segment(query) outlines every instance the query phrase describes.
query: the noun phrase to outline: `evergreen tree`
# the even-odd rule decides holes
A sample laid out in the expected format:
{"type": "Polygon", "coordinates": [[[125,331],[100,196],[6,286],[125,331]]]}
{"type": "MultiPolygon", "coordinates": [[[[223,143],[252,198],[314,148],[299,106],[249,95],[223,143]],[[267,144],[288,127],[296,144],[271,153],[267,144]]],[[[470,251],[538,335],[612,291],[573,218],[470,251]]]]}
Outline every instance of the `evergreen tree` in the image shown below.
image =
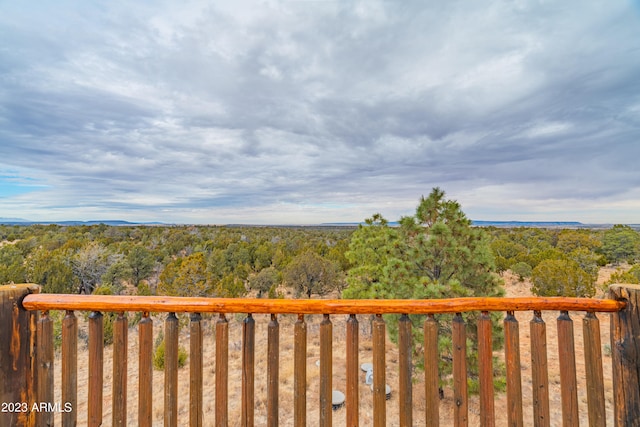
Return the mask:
{"type": "Polygon", "coordinates": [[[612,262],[617,264],[623,261],[627,261],[632,263],[640,257],[640,234],[627,225],[614,225],[612,229],[607,230],[604,234],[601,250],[604,255],[612,262]]]}
{"type": "Polygon", "coordinates": [[[77,280],[74,276],[68,253],[66,251],[56,250],[50,251],[43,248],[36,248],[30,255],[27,261],[27,274],[29,282],[38,284],[42,286],[42,292],[49,293],[73,293],[77,288],[78,284],[77,280]]]}
{"type": "Polygon", "coordinates": [[[133,285],[137,287],[139,285],[140,281],[146,279],[152,272],[155,265],[155,260],[151,251],[140,245],[135,245],[129,252],[126,257],[126,261],[128,268],[129,277],[133,285]]]}
{"type": "MultiPolygon", "coordinates": [[[[434,299],[473,296],[500,296],[504,294],[501,280],[495,272],[494,260],[487,237],[481,229],[471,227],[471,222],[465,215],[456,201],[445,199],[445,192],[435,187],[427,198],[422,197],[414,215],[400,219],[400,228],[392,229],[382,217],[375,216],[353,234],[347,257],[353,263],[348,275],[348,287],[343,293],[343,297],[360,298],[434,299]]],[[[451,372],[450,357],[452,353],[450,335],[450,316],[441,316],[440,344],[441,358],[440,373],[443,377],[451,372]]],[[[477,367],[477,346],[475,320],[477,313],[470,313],[466,316],[469,341],[468,361],[472,378],[477,367]]],[[[422,327],[424,316],[410,316],[413,326],[416,364],[423,364],[421,344],[423,340],[422,327]]],[[[389,334],[393,342],[397,340],[397,316],[387,316],[389,334]]],[[[499,346],[503,340],[498,313],[494,317],[494,343],[499,346]]]]}
{"type": "Polygon", "coordinates": [[[569,259],[549,259],[543,261],[534,268],[532,274],[532,293],[539,296],[589,297],[594,296],[596,291],[595,284],[595,276],[584,270],[580,266],[576,261],[569,259]]]}
{"type": "Polygon", "coordinates": [[[295,257],[285,270],[284,274],[284,278],[287,285],[294,289],[296,295],[305,295],[309,298],[314,294],[323,295],[331,291],[339,288],[343,279],[336,263],[326,259],[312,251],[307,251],[295,257]]]}
{"type": "Polygon", "coordinates": [[[371,218],[365,219],[365,225],[360,225],[353,234],[345,255],[351,267],[346,274],[347,287],[342,294],[343,298],[350,299],[369,298],[367,299],[385,298],[386,290],[384,278],[384,271],[387,264],[392,242],[396,237],[395,230],[389,227],[387,220],[378,213],[371,218]]]}

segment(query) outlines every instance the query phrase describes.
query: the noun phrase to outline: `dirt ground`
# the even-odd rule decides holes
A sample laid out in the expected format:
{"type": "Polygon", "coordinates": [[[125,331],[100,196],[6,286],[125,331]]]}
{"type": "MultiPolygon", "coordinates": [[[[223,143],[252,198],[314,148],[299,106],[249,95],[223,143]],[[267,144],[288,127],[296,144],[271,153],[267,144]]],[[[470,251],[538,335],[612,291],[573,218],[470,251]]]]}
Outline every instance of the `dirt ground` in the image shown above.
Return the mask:
{"type": "MultiPolygon", "coordinates": [[[[293,378],[293,327],[296,317],[292,315],[280,316],[280,403],[279,420],[281,426],[292,426],[293,378]]],[[[229,316],[229,418],[231,426],[240,425],[242,315],[229,316]]],[[[319,371],[316,362],[319,358],[319,315],[308,319],[307,394],[308,426],[318,426],[318,405],[319,371]]],[[[561,426],[561,415],[560,384],[556,327],[557,312],[547,312],[542,314],[547,328],[547,346],[550,389],[551,426],[561,426]]],[[[266,425],[266,380],[267,316],[254,316],[256,322],[255,425],[266,425]]],[[[205,319],[204,354],[204,393],[205,425],[213,426],[215,367],[214,318],[205,319]]],[[[515,313],[520,325],[520,336],[523,397],[525,425],[532,425],[532,397],[529,340],[529,323],[533,313],[515,313]]],[[[138,339],[136,327],[129,330],[127,409],[129,425],[137,426],[137,383],[138,339]]],[[[345,316],[333,316],[333,388],[345,392],[345,338],[345,316]]],[[[571,312],[574,325],[579,405],[582,425],[588,425],[586,406],[586,391],[582,342],[582,320],[584,313],[571,312]]],[[[609,314],[599,314],[600,321],[605,383],[605,395],[608,425],[613,425],[611,362],[609,355],[609,314]]],[[[387,402],[387,426],[398,425],[397,369],[397,348],[387,340],[386,370],[388,383],[392,388],[392,397],[387,402]]],[[[78,404],[75,410],[78,416],[78,425],[87,425],[87,386],[88,358],[86,344],[81,339],[78,357],[78,404]]],[[[112,346],[105,347],[103,417],[105,426],[111,426],[111,412],[112,346]]],[[[153,401],[154,425],[163,426],[164,377],[162,371],[154,371],[154,397],[153,401]]],[[[419,373],[414,380],[413,401],[413,425],[424,425],[424,380],[419,373]]],[[[185,426],[188,422],[189,369],[188,365],[179,370],[179,419],[184,420],[185,426]]],[[[372,394],[361,372],[360,399],[360,422],[362,426],[372,425],[372,394]]],[[[372,360],[372,348],[368,327],[367,317],[361,317],[360,364],[372,360]]],[[[507,296],[530,296],[530,285],[507,273],[504,277],[507,296]]],[[[442,426],[452,425],[453,406],[452,390],[447,388],[440,409],[442,426]]],[[[496,426],[507,426],[506,394],[500,393],[495,396],[496,426]]],[[[469,426],[479,425],[479,404],[477,396],[470,396],[469,401],[469,426]]],[[[60,358],[58,353],[55,368],[56,402],[60,402],[60,358]]],[[[346,410],[342,408],[333,412],[333,425],[345,426],[346,410]]],[[[189,348],[188,327],[182,327],[180,343],[185,349],[189,348]]],[[[602,268],[598,282],[603,283],[615,269],[602,268]]],[[[156,316],[154,320],[155,334],[160,333],[164,316],[156,316]]],[[[61,424],[60,414],[56,414],[55,424],[61,424]]],[[[502,357],[502,351],[496,351],[496,356],[502,357]]],[[[84,329],[82,316],[78,316],[84,329]]]]}

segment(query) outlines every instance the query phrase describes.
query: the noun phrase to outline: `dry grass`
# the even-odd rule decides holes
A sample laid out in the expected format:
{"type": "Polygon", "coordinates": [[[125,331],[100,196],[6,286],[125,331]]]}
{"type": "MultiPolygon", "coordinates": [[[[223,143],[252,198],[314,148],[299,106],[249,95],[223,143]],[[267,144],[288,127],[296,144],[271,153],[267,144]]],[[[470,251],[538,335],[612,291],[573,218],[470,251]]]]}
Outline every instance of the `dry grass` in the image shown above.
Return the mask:
{"type": "MultiPolygon", "coordinates": [[[[280,405],[279,420],[281,426],[293,426],[292,414],[293,392],[293,328],[296,316],[280,316],[280,405]]],[[[229,316],[229,419],[231,425],[239,425],[241,413],[241,347],[242,317],[229,316]]],[[[266,357],[268,316],[256,314],[255,425],[266,425],[266,357]]],[[[308,426],[318,425],[318,404],[319,374],[316,362],[319,357],[319,316],[308,318],[307,391],[308,426]]],[[[561,425],[561,407],[556,332],[557,313],[550,312],[543,315],[547,328],[548,363],[550,386],[551,425],[561,425]]],[[[204,393],[205,425],[214,426],[215,366],[214,319],[205,318],[204,355],[204,393]]],[[[532,313],[516,313],[520,326],[520,334],[525,424],[529,424],[532,417],[532,396],[530,371],[529,324],[532,313]]],[[[345,316],[333,316],[333,388],[344,391],[346,387],[345,372],[345,316]]],[[[129,425],[137,425],[137,331],[133,327],[129,332],[127,409],[129,425]]],[[[588,425],[586,406],[586,388],[584,376],[584,359],[582,347],[582,313],[571,313],[574,325],[578,379],[578,397],[582,425],[588,425]]],[[[78,356],[79,403],[76,409],[79,425],[87,425],[87,366],[88,360],[86,348],[81,343],[78,356]]],[[[105,347],[103,416],[105,426],[111,425],[111,404],[112,346],[105,347]]],[[[154,425],[163,425],[164,383],[163,372],[154,371],[154,425]]],[[[179,371],[179,419],[188,423],[189,369],[188,365],[179,371]]],[[[372,425],[372,394],[361,372],[360,401],[360,425],[372,425]]],[[[424,383],[419,374],[414,381],[414,425],[424,425],[424,383]]],[[[367,317],[360,318],[360,364],[372,360],[371,343],[367,317]]],[[[386,358],[387,370],[387,383],[397,391],[397,349],[388,341],[386,358]]],[[[612,405],[611,358],[604,356],[605,394],[608,422],[612,425],[612,405]]],[[[530,284],[518,282],[514,277],[507,275],[505,279],[508,296],[528,296],[530,284]]],[[[441,403],[441,425],[452,425],[453,404],[451,389],[445,389],[445,398],[441,403]]],[[[506,426],[506,396],[499,393],[496,397],[496,426],[506,426]]],[[[387,404],[387,425],[397,426],[398,399],[394,392],[387,404]]],[[[479,407],[478,398],[471,396],[469,404],[469,425],[478,425],[479,407]]],[[[609,343],[609,315],[599,315],[603,346],[609,343]]],[[[333,413],[334,426],[345,425],[345,409],[339,409],[333,413]]],[[[188,327],[182,327],[179,343],[189,349],[188,327]]],[[[159,333],[162,327],[163,316],[154,317],[155,334],[159,333]]],[[[60,362],[57,354],[55,382],[60,385],[60,362]]],[[[604,281],[611,272],[604,269],[600,281],[604,281]]],[[[60,390],[57,386],[56,401],[60,401],[60,390]]],[[[60,425],[60,415],[57,413],[55,422],[60,425]]]]}

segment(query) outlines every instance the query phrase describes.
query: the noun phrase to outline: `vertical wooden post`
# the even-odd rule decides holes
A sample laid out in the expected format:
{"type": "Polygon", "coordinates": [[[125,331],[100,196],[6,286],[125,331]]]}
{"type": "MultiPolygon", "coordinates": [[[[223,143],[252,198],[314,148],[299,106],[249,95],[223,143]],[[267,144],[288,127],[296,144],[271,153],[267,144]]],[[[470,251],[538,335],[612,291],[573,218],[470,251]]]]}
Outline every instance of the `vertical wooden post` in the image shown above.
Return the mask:
{"type": "Polygon", "coordinates": [[[374,427],[384,427],[386,424],[386,335],[386,325],[381,315],[377,314],[372,324],[373,330],[373,395],[374,427]]]}
{"type": "Polygon", "coordinates": [[[279,412],[278,404],[279,380],[279,323],[275,314],[271,314],[271,320],[268,326],[267,361],[267,427],[277,427],[279,422],[278,416],[279,412]]]}
{"type": "Polygon", "coordinates": [[[541,315],[541,311],[535,311],[534,316],[530,323],[531,356],[532,364],[533,411],[533,423],[534,427],[550,427],[549,392],[546,339],[546,325],[541,315]]]}
{"type": "Polygon", "coordinates": [[[127,395],[127,361],[128,339],[128,321],[125,313],[121,311],[115,319],[113,325],[113,359],[112,382],[112,424],[114,427],[119,426],[125,427],[126,423],[127,407],[126,403],[127,395]]]}
{"type": "Polygon", "coordinates": [[[519,324],[513,312],[507,312],[504,322],[505,350],[507,402],[508,424],[509,427],[523,427],[522,385],[521,376],[521,366],[519,336],[519,324]]]}
{"type": "Polygon", "coordinates": [[[323,320],[320,325],[320,391],[319,396],[320,400],[319,407],[319,427],[330,427],[332,424],[332,323],[328,314],[323,314],[323,320]]]}
{"type": "Polygon", "coordinates": [[[250,312],[246,317],[243,323],[243,337],[242,360],[242,402],[241,427],[253,427],[254,423],[254,387],[255,333],[255,322],[250,312]]]}
{"type": "Polygon", "coordinates": [[[149,312],[144,312],[141,320],[138,325],[139,331],[139,355],[138,406],[138,423],[140,427],[152,427],[152,421],[153,382],[153,321],[149,316],[149,312]]]}
{"type": "Polygon", "coordinates": [[[640,417],[640,338],[640,285],[612,285],[609,289],[609,294],[611,299],[627,301],[626,307],[622,311],[611,314],[611,339],[614,397],[614,418],[616,427],[637,425],[640,417]]]}
{"type": "Polygon", "coordinates": [[[594,313],[587,313],[583,320],[583,334],[585,361],[585,370],[587,385],[587,398],[589,422],[589,427],[605,427],[606,423],[605,401],[604,390],[604,380],[600,328],[599,321],[594,313]]]}
{"type": "Polygon", "coordinates": [[[178,320],[174,312],[168,314],[165,320],[165,348],[164,371],[165,382],[164,399],[164,427],[177,427],[179,422],[178,417],[178,339],[179,329],[178,320]]]}
{"type": "Polygon", "coordinates": [[[577,391],[577,384],[575,354],[573,327],[573,323],[567,311],[562,311],[557,320],[557,332],[561,386],[562,413],[563,421],[563,427],[579,426],[579,421],[577,391]]]}
{"type": "Polygon", "coordinates": [[[226,427],[228,424],[228,322],[224,313],[220,313],[219,317],[216,323],[216,375],[215,404],[216,408],[215,413],[215,425],[221,427],[226,427]]]}
{"type": "Polygon", "coordinates": [[[357,427],[359,424],[359,386],[358,382],[359,374],[359,324],[356,315],[351,314],[347,320],[346,331],[346,367],[347,371],[346,386],[346,419],[347,427],[357,427]]]}
{"type": "Polygon", "coordinates": [[[307,326],[303,314],[299,314],[294,327],[294,426],[299,427],[306,426],[306,386],[307,346],[307,326]]]}
{"type": "Polygon", "coordinates": [[[424,324],[424,345],[425,387],[425,418],[427,427],[439,427],[439,373],[438,324],[433,314],[428,314],[424,324]]]}
{"type": "MultiPolygon", "coordinates": [[[[54,403],[53,377],[54,373],[54,365],[53,321],[49,316],[49,311],[44,311],[37,325],[37,403],[54,403]]],[[[48,426],[53,425],[53,419],[54,413],[46,410],[37,412],[36,421],[36,425],[41,426],[48,426]]]]}
{"type": "MultiPolygon", "coordinates": [[[[38,311],[29,312],[22,307],[22,300],[31,293],[39,293],[39,287],[35,285],[7,285],[0,287],[0,337],[0,402],[24,402],[27,406],[27,410],[36,400],[35,390],[36,374],[36,327],[38,316],[38,311]]],[[[25,426],[34,426],[36,412],[24,411],[0,412],[0,425],[12,426],[16,425],[25,426]]]]}
{"type": "Polygon", "coordinates": [[[76,411],[77,405],[77,351],[78,329],[77,319],[73,311],[67,311],[62,323],[62,346],[61,369],[62,391],[61,395],[63,405],[69,403],[71,410],[62,412],[62,423],[63,427],[75,427],[77,423],[77,415],[76,411]]]}
{"type": "Polygon", "coordinates": [[[190,317],[190,376],[189,399],[190,400],[189,409],[190,427],[201,427],[203,424],[203,343],[202,316],[198,313],[192,313],[190,317]]]}
{"type": "Polygon", "coordinates": [[[411,320],[407,314],[404,314],[400,317],[398,326],[399,368],[399,425],[402,427],[410,427],[413,425],[412,420],[412,411],[413,407],[412,396],[412,343],[411,320]]]}
{"type": "Polygon", "coordinates": [[[104,344],[103,315],[99,312],[92,312],[89,317],[88,328],[89,334],[89,338],[88,348],[89,352],[88,369],[88,400],[87,404],[88,410],[88,423],[89,427],[98,427],[102,425],[103,387],[103,352],[104,344]]]}
{"type": "Polygon", "coordinates": [[[482,312],[478,322],[478,348],[480,397],[480,425],[484,427],[495,427],[495,421],[493,371],[493,365],[492,361],[493,357],[492,338],[492,322],[488,312],[482,312]]]}
{"type": "Polygon", "coordinates": [[[457,427],[468,427],[468,394],[467,377],[466,354],[466,329],[463,317],[460,313],[456,313],[452,322],[453,367],[454,385],[454,425],[457,427]]]}

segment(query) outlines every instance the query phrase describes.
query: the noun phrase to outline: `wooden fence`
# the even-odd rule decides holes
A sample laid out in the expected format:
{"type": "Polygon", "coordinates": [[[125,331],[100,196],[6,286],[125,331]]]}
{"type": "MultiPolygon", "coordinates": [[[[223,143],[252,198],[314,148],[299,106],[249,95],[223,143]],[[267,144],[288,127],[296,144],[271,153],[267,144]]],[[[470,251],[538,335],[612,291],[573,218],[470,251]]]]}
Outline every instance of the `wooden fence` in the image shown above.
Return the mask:
{"type": "Polygon", "coordinates": [[[560,312],[557,323],[563,426],[577,426],[579,414],[573,324],[569,312],[584,312],[583,331],[589,426],[605,426],[604,377],[598,312],[611,313],[611,339],[614,397],[614,418],[616,427],[640,425],[640,338],[640,287],[631,285],[612,285],[609,299],[563,298],[466,298],[435,300],[284,300],[72,295],[40,294],[36,285],[0,286],[0,425],[48,426],[53,424],[54,412],[61,412],[62,426],[75,426],[77,421],[76,407],[78,402],[77,383],[78,311],[91,312],[88,321],[88,378],[79,379],[88,383],[88,425],[97,427],[103,423],[104,356],[102,312],[119,313],[113,323],[112,426],[123,426],[130,422],[142,426],[152,426],[152,373],[153,325],[149,312],[168,312],[164,322],[165,354],[164,426],[187,425],[187,419],[178,419],[178,320],[175,313],[190,313],[189,426],[201,426],[205,417],[203,401],[203,343],[202,313],[218,313],[215,329],[215,426],[229,425],[228,407],[229,323],[226,316],[233,313],[246,313],[242,328],[242,357],[241,426],[254,426],[255,352],[255,314],[270,314],[267,330],[267,426],[277,426],[280,404],[292,405],[294,426],[307,425],[307,314],[324,316],[320,325],[319,426],[332,426],[332,355],[333,315],[349,315],[346,327],[346,421],[348,426],[359,425],[359,329],[356,314],[372,314],[373,378],[373,425],[382,427],[389,421],[401,426],[412,426],[412,332],[408,314],[424,314],[425,402],[425,425],[437,426],[439,422],[438,349],[438,325],[433,314],[452,313],[454,424],[466,427],[469,423],[466,353],[466,327],[461,312],[480,312],[477,323],[480,395],[480,422],[482,426],[495,426],[491,323],[489,312],[504,312],[508,426],[550,426],[549,385],[547,366],[546,327],[540,312],[550,310],[560,312]],[[402,314],[398,323],[398,419],[387,420],[385,356],[386,325],[381,314],[402,314]],[[279,318],[280,314],[298,314],[294,328],[293,402],[279,402],[279,318]],[[533,420],[523,420],[519,324],[513,315],[516,310],[534,312],[530,324],[533,403],[533,420]],[[128,311],[144,313],[139,325],[138,419],[127,420],[128,311]],[[61,360],[61,407],[55,407],[53,374],[54,354],[53,322],[49,310],[63,310],[61,360]]]}

